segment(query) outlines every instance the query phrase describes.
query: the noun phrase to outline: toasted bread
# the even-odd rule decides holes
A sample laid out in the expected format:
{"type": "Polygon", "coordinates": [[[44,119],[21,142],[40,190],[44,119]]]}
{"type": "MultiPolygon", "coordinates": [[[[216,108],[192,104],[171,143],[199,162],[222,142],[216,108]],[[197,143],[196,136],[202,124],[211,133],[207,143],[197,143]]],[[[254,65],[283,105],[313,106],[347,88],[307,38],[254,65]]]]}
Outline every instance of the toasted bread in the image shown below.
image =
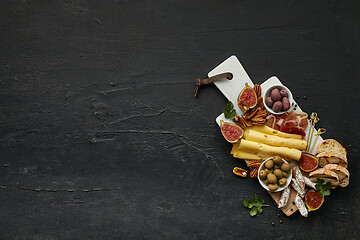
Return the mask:
{"type": "Polygon", "coordinates": [[[348,166],[347,159],[341,155],[337,153],[323,152],[316,155],[319,159],[319,166],[322,167],[323,167],[328,164],[337,164],[345,168],[348,166]]]}
{"type": "Polygon", "coordinates": [[[345,168],[339,165],[335,164],[327,164],[322,168],[330,170],[334,172],[338,175],[339,179],[339,186],[344,187],[346,187],[349,183],[350,174],[348,170],[345,168]]]}
{"type": "Polygon", "coordinates": [[[347,155],[346,149],[337,141],[333,139],[326,139],[319,144],[317,148],[317,153],[327,152],[330,153],[336,153],[342,155],[345,159],[347,155]]]}
{"type": "Polygon", "coordinates": [[[338,175],[334,172],[330,170],[323,168],[318,168],[310,173],[309,176],[311,181],[313,182],[317,182],[317,178],[323,179],[326,182],[331,182],[333,187],[335,187],[339,185],[339,179],[338,175]]]}

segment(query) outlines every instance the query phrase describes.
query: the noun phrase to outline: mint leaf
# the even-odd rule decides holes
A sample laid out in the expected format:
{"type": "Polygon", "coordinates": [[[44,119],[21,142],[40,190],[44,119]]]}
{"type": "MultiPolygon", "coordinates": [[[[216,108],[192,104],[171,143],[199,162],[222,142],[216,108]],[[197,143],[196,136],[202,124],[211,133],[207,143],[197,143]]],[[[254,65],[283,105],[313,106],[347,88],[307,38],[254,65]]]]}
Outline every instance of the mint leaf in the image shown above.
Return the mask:
{"type": "Polygon", "coordinates": [[[246,200],[244,200],[243,203],[244,206],[247,207],[249,206],[249,202],[246,200]]]}

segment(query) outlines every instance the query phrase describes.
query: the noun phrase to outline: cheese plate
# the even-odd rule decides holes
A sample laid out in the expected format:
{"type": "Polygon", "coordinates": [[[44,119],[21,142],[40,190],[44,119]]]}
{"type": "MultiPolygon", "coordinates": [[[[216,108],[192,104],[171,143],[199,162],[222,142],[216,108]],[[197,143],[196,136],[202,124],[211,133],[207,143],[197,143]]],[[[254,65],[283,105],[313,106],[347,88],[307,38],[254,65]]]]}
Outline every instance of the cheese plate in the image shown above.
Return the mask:
{"type": "MultiPolygon", "coordinates": [[[[216,86],[223,94],[228,100],[234,103],[234,108],[240,116],[243,112],[237,105],[237,99],[240,92],[245,86],[246,83],[252,88],[254,84],[246,72],[244,68],[236,56],[231,56],[207,74],[209,78],[210,77],[223,73],[228,72],[232,73],[233,77],[231,80],[225,78],[214,82],[216,86]]],[[[285,207],[280,209],[288,216],[289,216],[298,210],[294,202],[296,195],[296,191],[292,189],[290,195],[289,200],[285,207]]],[[[281,81],[275,76],[272,76],[260,85],[262,89],[266,89],[272,86],[277,85],[283,85],[281,81]]],[[[312,148],[310,153],[315,154],[317,146],[323,141],[322,137],[316,135],[317,131],[315,129],[311,134],[315,145],[312,148]]],[[[232,120],[226,119],[222,112],[215,120],[219,127],[221,126],[221,121],[228,122],[232,120]]],[[[281,192],[269,192],[269,193],[277,204],[280,199],[281,192]]],[[[294,99],[293,101],[290,110],[294,110],[301,111],[301,109],[298,105],[294,99]]],[[[305,139],[309,139],[310,125],[309,123],[305,131],[305,139]]],[[[262,98],[264,95],[264,91],[262,91],[262,98]]],[[[243,160],[247,161],[246,159],[243,160]]]]}

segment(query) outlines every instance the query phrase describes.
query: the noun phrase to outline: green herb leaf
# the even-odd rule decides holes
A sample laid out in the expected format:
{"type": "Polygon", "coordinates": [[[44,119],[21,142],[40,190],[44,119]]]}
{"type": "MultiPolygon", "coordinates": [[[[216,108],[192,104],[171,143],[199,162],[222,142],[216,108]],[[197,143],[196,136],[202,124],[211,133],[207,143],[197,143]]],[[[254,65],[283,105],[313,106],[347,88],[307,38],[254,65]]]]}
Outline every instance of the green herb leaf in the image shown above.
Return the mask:
{"type": "Polygon", "coordinates": [[[322,184],[324,183],[324,180],[322,179],[318,179],[317,177],[317,184],[315,186],[316,190],[319,192],[319,196],[323,197],[326,196],[330,195],[330,190],[332,186],[332,183],[330,182],[326,182],[326,184],[322,184]]]}
{"type": "Polygon", "coordinates": [[[258,214],[258,213],[262,213],[263,211],[262,207],[266,206],[270,206],[264,203],[266,202],[264,200],[259,198],[257,194],[254,194],[254,196],[248,200],[244,200],[243,203],[244,207],[250,208],[251,209],[250,214],[252,216],[254,216],[258,214]]]}
{"type": "Polygon", "coordinates": [[[258,213],[258,209],[256,208],[252,208],[250,212],[251,217],[252,216],[254,216],[258,213]]]}
{"type": "Polygon", "coordinates": [[[223,107],[223,112],[225,116],[225,118],[230,119],[234,119],[236,115],[236,111],[233,107],[233,103],[230,101],[229,100],[228,104],[223,107]]]}

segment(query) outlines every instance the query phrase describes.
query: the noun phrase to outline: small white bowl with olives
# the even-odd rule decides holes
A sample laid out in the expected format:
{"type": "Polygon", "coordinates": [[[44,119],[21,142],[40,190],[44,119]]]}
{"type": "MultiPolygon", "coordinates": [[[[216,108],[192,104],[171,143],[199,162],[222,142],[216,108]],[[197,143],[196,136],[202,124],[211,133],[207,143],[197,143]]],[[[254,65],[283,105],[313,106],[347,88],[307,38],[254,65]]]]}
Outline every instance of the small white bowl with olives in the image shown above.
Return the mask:
{"type": "Polygon", "coordinates": [[[278,192],[284,190],[289,184],[291,180],[292,176],[291,165],[286,161],[279,156],[275,156],[270,158],[263,161],[259,168],[258,175],[258,179],[261,185],[268,191],[274,192],[278,192]]]}

